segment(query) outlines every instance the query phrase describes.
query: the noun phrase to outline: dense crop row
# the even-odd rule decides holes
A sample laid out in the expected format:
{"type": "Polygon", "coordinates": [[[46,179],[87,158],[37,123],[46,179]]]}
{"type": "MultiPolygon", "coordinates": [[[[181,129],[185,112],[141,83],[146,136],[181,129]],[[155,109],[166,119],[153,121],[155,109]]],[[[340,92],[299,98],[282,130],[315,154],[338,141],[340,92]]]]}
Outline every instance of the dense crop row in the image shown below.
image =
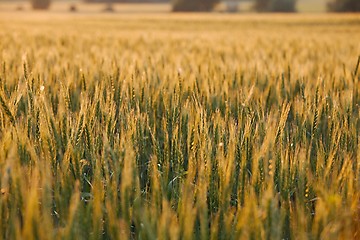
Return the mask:
{"type": "Polygon", "coordinates": [[[324,18],[266,17],[255,18],[207,16],[179,17],[145,19],[141,16],[125,18],[59,19],[44,23],[37,20],[22,19],[1,25],[0,58],[2,65],[0,73],[0,187],[0,237],[6,239],[18,238],[31,239],[115,239],[119,238],[152,239],[354,239],[360,238],[360,174],[359,145],[360,123],[359,60],[360,19],[356,16],[324,18]]]}

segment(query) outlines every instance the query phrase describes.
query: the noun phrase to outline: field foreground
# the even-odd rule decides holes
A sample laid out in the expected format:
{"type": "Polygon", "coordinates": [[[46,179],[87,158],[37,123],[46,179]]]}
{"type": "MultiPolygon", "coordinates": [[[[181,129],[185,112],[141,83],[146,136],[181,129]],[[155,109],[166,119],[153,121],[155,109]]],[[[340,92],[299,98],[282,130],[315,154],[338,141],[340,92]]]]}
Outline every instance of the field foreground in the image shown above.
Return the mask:
{"type": "Polygon", "coordinates": [[[360,68],[360,15],[265,15],[173,14],[78,15],[35,13],[5,13],[0,16],[0,187],[0,239],[279,239],[360,239],[360,117],[360,68]]]}

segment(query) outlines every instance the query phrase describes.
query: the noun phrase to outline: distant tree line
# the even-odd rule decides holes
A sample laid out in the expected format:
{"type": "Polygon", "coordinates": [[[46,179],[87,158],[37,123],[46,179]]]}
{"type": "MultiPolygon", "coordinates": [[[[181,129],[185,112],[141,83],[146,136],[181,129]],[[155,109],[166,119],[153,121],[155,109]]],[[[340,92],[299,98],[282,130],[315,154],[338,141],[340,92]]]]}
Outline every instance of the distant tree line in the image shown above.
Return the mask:
{"type": "Polygon", "coordinates": [[[256,0],[254,6],[255,10],[259,12],[296,12],[296,0],[256,0]]]}
{"type": "Polygon", "coordinates": [[[108,2],[113,3],[148,3],[165,2],[169,2],[169,0],[84,0],[84,2],[91,3],[110,3],[108,2]]]}
{"type": "MultiPolygon", "coordinates": [[[[135,3],[144,2],[142,3],[151,2],[167,2],[171,1],[173,6],[173,11],[177,12],[180,11],[184,12],[195,11],[212,11],[214,8],[221,0],[83,0],[89,3],[98,2],[109,3],[122,2],[135,3]]],[[[296,12],[296,6],[297,0],[254,0],[254,9],[259,12],[296,12]]],[[[329,11],[338,12],[360,12],[360,0],[328,0],[327,6],[329,11]]],[[[50,7],[51,0],[30,0],[33,8],[36,9],[46,9],[50,7]]]]}
{"type": "Polygon", "coordinates": [[[329,11],[336,12],[360,12],[360,0],[333,0],[329,2],[327,6],[329,11]]]}
{"type": "Polygon", "coordinates": [[[51,1],[52,0],[31,0],[31,4],[33,9],[48,9],[50,7],[51,1]]]}
{"type": "Polygon", "coordinates": [[[173,11],[198,11],[210,11],[221,1],[219,0],[176,0],[174,1],[173,2],[173,11]]]}
{"type": "MultiPolygon", "coordinates": [[[[297,0],[254,0],[254,10],[261,12],[296,12],[296,6],[297,0]]],[[[173,11],[211,11],[221,0],[173,0],[173,11]]],[[[360,0],[328,0],[328,11],[339,12],[360,12],[360,0]]]]}

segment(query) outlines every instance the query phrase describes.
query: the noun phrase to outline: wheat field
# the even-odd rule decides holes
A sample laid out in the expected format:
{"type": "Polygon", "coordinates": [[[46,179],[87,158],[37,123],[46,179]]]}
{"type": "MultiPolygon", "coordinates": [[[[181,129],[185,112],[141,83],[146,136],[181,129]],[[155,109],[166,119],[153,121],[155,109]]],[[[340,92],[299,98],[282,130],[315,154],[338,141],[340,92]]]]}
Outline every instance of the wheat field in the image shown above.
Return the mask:
{"type": "Polygon", "coordinates": [[[360,239],[360,84],[360,15],[283,15],[163,14],[77,15],[37,13],[2,13],[0,19],[0,239],[360,239]]]}

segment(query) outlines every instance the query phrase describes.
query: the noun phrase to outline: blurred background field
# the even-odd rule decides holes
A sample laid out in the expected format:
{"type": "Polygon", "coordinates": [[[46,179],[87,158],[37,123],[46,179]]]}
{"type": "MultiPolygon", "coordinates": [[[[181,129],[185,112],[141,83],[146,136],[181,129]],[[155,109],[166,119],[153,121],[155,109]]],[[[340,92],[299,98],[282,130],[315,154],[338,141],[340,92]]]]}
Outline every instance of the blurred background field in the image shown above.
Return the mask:
{"type": "MultiPolygon", "coordinates": [[[[118,13],[132,13],[136,12],[149,13],[149,12],[166,13],[171,11],[171,3],[115,3],[113,4],[114,10],[118,13]]],[[[69,11],[70,5],[76,5],[78,13],[94,13],[101,12],[105,7],[105,3],[92,3],[90,4],[83,1],[73,0],[56,0],[51,3],[50,11],[55,12],[65,12],[69,11]]],[[[326,11],[326,0],[299,0],[297,3],[297,8],[299,12],[315,13],[324,12],[326,11]]],[[[8,0],[0,0],[0,11],[29,11],[31,8],[29,1],[21,1],[16,0],[12,1],[8,0]]],[[[238,1],[239,7],[238,5],[239,12],[253,12],[252,6],[253,2],[251,1],[238,1]]],[[[222,12],[226,10],[225,2],[222,2],[216,9],[217,12],[222,12]]]]}

